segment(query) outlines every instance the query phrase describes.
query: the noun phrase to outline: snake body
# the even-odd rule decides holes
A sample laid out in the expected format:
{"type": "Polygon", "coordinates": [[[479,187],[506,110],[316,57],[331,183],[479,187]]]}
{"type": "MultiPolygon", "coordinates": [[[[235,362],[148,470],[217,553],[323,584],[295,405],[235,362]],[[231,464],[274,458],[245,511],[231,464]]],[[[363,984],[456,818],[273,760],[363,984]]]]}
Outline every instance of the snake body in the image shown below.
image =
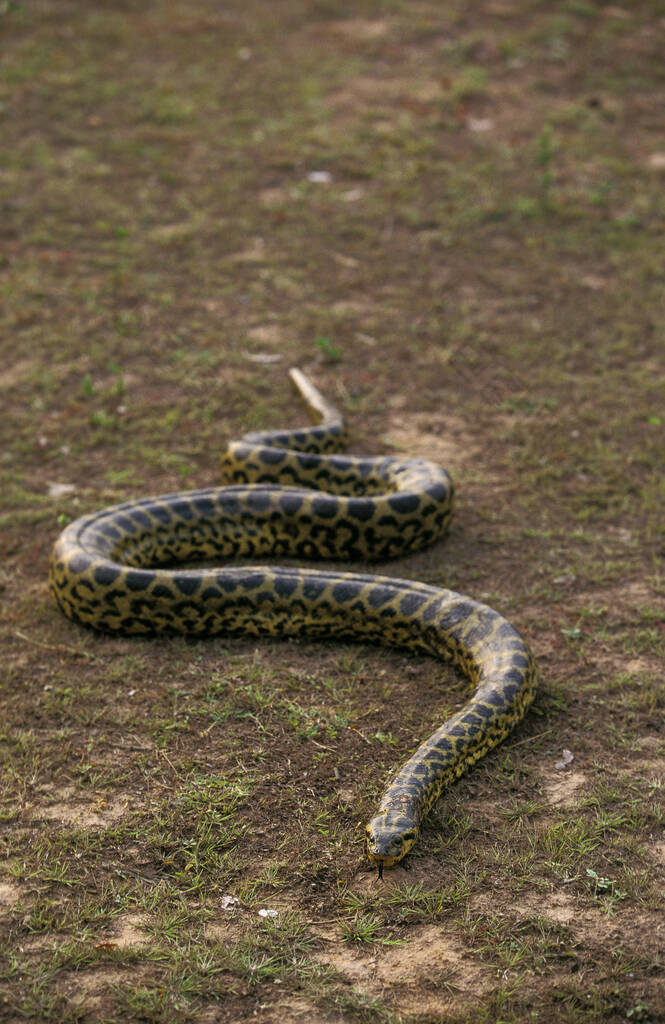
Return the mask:
{"type": "Polygon", "coordinates": [[[320,424],[302,429],[251,433],[230,444],[221,462],[227,486],[136,500],[79,518],[64,529],[53,546],[49,585],[59,607],[68,618],[104,631],[126,633],[233,634],[355,638],[426,653],[458,665],[476,688],[468,703],[417,749],[391,782],[366,830],[368,857],[380,870],[399,861],[414,846],[422,819],[442,790],[507,735],[533,699],[536,671],[530,651],[514,628],[493,609],[449,590],[390,577],[273,566],[182,569],[162,567],[197,558],[279,555],[313,558],[375,559],[392,557],[427,546],[446,532],[452,512],[453,487],[447,472],[429,461],[394,457],[361,458],[334,453],[346,443],[343,418],[297,369],[290,374],[320,424]]]}

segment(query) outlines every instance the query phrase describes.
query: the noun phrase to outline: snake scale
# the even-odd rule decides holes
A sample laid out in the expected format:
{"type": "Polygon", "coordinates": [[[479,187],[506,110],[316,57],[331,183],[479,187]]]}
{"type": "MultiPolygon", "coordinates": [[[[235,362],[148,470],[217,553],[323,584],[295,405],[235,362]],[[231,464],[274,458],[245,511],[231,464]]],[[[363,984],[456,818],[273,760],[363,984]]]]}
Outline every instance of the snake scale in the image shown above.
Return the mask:
{"type": "Polygon", "coordinates": [[[336,453],[346,444],[343,418],[298,369],[291,376],[319,423],[303,429],[250,433],[230,444],[221,462],[227,486],[136,500],[81,517],[64,528],[53,548],[49,584],[59,608],[71,619],[103,631],[126,633],[234,634],[351,638],[404,648],[456,663],[475,687],[471,700],[421,745],[392,780],[366,830],[367,854],[379,872],[401,860],[416,842],[421,821],[441,791],[506,736],[532,701],[537,674],[531,654],[516,630],[493,609],[455,592],[420,583],[382,576],[264,565],[190,569],[164,567],[195,559],[274,555],[309,558],[369,560],[394,557],[426,546],[446,532],[452,512],[453,486],[446,471],[426,460],[394,457],[354,457],[336,453]]]}

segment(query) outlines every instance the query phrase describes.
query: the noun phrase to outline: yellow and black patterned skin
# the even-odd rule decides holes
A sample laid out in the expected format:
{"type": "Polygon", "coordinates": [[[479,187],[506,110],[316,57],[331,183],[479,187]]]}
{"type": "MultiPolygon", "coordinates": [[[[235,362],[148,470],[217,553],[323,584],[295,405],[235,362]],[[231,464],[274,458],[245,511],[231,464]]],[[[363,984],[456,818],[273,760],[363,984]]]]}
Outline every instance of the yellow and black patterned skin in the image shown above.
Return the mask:
{"type": "Polygon", "coordinates": [[[427,546],[446,532],[452,511],[453,487],[446,471],[426,460],[390,457],[362,458],[333,454],[345,441],[343,420],[299,370],[290,375],[321,424],[299,430],[253,433],[230,445],[221,462],[228,486],[137,500],[82,517],[65,528],[53,546],[49,583],[57,604],[67,617],[100,630],[130,634],[175,633],[198,636],[223,633],[361,639],[429,654],[457,664],[476,687],[470,701],[421,746],[393,779],[367,829],[367,853],[380,870],[397,862],[414,846],[421,821],[441,791],[508,734],[533,699],[536,673],[532,657],[518,633],[496,611],[452,591],[391,577],[274,566],[175,569],[162,567],[196,559],[273,555],[333,559],[385,559],[427,546]]]}

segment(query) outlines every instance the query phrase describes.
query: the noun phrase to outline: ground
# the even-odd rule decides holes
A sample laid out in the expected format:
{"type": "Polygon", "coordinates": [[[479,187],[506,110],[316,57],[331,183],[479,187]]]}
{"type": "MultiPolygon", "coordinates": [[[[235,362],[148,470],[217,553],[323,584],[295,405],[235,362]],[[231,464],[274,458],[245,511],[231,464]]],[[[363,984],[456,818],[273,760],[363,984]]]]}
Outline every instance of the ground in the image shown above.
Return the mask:
{"type": "Polygon", "coordinates": [[[665,606],[663,499],[665,138],[662,117],[665,23],[659,1],[457,0],[281,0],[277,5],[251,0],[2,0],[0,109],[1,483],[2,711],[0,717],[3,831],[0,836],[0,1018],[12,1022],[314,1021],[329,1024],[461,1024],[488,1021],[620,1022],[665,1020],[664,682],[665,606]],[[285,372],[297,364],[345,411],[355,452],[425,455],[448,466],[458,491],[450,537],[429,550],[371,569],[452,588],[492,604],[529,639],[541,673],[536,704],[510,738],[441,798],[413,855],[379,882],[363,855],[363,829],[390,774],[467,694],[465,680],[425,658],[352,644],[107,637],[64,621],[47,591],[48,553],[64,522],[129,497],[216,484],[223,443],[252,428],[297,425],[303,418],[285,372]]]}

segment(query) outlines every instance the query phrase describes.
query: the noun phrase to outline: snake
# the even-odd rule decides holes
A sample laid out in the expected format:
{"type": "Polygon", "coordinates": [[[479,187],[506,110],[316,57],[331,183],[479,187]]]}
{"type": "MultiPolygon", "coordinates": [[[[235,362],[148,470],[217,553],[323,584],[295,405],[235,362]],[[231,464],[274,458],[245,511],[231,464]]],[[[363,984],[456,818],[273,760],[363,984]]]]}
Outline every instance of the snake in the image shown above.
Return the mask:
{"type": "Polygon", "coordinates": [[[331,571],[325,568],[257,564],[254,559],[272,555],[298,560],[375,560],[394,558],[427,547],[447,533],[453,509],[453,484],[446,470],[426,459],[389,455],[366,457],[343,454],[347,440],[345,419],[302,371],[294,368],[289,374],[315,421],[305,428],[251,432],[230,443],[221,458],[223,486],[137,499],[83,516],[68,524],[55,541],[49,565],[50,590],[61,611],[71,620],[107,633],[272,636],[354,640],[401,648],[455,664],[474,688],[468,702],[423,742],[390,781],[365,831],[366,854],[379,873],[401,861],[416,843],[423,820],[441,792],[507,736],[524,715],[535,694],[537,670],[528,646],[513,626],[495,610],[471,598],[434,585],[382,575],[331,571]],[[222,559],[221,568],[182,564],[222,559]],[[253,559],[248,565],[222,564],[239,559],[253,559]]]}

